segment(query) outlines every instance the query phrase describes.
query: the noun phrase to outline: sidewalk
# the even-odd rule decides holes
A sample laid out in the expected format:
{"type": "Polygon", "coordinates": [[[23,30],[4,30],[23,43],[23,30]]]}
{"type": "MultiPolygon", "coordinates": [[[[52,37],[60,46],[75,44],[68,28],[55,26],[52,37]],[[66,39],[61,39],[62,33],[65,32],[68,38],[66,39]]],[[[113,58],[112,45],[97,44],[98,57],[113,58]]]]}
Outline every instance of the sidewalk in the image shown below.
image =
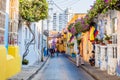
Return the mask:
{"type": "MultiPolygon", "coordinates": [[[[97,80],[120,80],[120,77],[116,76],[114,76],[107,74],[107,71],[103,71],[98,68],[95,67],[90,65],[89,63],[85,62],[85,65],[81,65],[80,67],[88,73],[97,80]]],[[[72,62],[76,63],[75,60],[76,59],[73,59],[70,55],[66,55],[66,57],[70,59],[72,62]]]]}
{"type": "Polygon", "coordinates": [[[31,80],[31,78],[33,78],[35,74],[37,74],[39,70],[43,67],[47,60],[48,60],[49,56],[45,56],[47,57],[44,57],[44,62],[39,62],[37,61],[34,65],[24,68],[26,67],[23,67],[21,72],[9,79],[7,80],[31,80]]]}

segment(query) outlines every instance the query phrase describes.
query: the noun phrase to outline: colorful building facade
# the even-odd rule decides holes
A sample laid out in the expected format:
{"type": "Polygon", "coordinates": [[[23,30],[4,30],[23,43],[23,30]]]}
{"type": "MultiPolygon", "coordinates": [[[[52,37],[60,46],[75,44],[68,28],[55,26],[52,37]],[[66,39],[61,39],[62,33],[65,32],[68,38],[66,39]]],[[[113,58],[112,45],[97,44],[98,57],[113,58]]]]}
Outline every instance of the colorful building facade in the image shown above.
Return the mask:
{"type": "MultiPolygon", "coordinates": [[[[11,16],[12,14],[14,17],[15,20],[16,18],[17,23],[18,21],[18,14],[15,14],[18,13],[19,5],[19,1],[17,0],[0,0],[0,46],[1,44],[0,49],[0,68],[1,66],[0,71],[0,80],[5,80],[14,75],[18,73],[19,71],[20,73],[21,67],[21,59],[19,53],[19,48],[16,43],[16,45],[13,44],[9,45],[9,39],[8,35],[9,35],[10,24],[11,22],[13,23],[14,21],[12,22],[13,19],[11,16]],[[13,9],[14,8],[16,9],[12,11],[15,12],[17,13],[15,13],[13,14],[11,10],[13,9]],[[16,5],[13,5],[12,3],[15,2],[14,4],[16,5]],[[15,11],[16,10],[18,11],[15,11]]],[[[11,25],[12,29],[17,31],[16,29],[18,26],[18,24],[14,25],[11,25]]],[[[15,36],[13,39],[15,40],[15,36]]]]}

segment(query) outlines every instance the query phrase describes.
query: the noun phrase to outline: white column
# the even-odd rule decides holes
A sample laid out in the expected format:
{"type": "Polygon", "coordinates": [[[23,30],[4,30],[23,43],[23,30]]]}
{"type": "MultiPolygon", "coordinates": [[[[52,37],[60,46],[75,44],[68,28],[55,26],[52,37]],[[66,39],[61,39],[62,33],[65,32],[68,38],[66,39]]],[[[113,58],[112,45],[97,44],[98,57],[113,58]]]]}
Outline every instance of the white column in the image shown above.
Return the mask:
{"type": "Polygon", "coordinates": [[[95,44],[95,67],[99,67],[101,65],[99,65],[100,53],[99,47],[100,45],[99,44],[95,44]]]}
{"type": "Polygon", "coordinates": [[[107,68],[107,61],[106,63],[107,55],[107,49],[106,51],[107,47],[108,46],[102,46],[101,44],[100,49],[100,63],[101,61],[100,68],[102,70],[106,70],[107,68]]]}
{"type": "Polygon", "coordinates": [[[118,46],[114,44],[108,44],[107,47],[108,47],[107,51],[108,55],[108,69],[107,70],[108,74],[112,75],[116,75],[116,71],[117,63],[117,57],[116,59],[117,55],[116,57],[117,53],[115,52],[117,52],[115,48],[118,46]]]}

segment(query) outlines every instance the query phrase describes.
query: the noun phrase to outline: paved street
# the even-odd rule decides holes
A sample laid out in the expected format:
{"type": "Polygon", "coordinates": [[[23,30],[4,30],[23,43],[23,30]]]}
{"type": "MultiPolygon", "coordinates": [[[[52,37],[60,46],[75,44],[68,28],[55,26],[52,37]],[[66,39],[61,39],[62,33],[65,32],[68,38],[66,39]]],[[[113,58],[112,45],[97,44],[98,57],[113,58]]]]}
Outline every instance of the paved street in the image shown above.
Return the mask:
{"type": "Polygon", "coordinates": [[[58,56],[60,57],[54,57],[49,59],[44,67],[40,70],[36,76],[33,76],[35,77],[31,80],[94,80],[91,76],[81,69],[76,67],[73,63],[68,60],[65,56],[61,54],[61,55],[58,56]]]}

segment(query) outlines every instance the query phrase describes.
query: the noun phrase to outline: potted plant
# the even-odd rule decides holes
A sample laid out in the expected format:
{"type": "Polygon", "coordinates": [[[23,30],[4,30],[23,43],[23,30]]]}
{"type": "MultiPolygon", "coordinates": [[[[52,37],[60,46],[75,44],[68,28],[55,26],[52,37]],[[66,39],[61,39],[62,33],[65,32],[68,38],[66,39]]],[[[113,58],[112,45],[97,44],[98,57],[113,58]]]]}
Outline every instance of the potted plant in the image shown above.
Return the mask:
{"type": "Polygon", "coordinates": [[[70,48],[73,48],[74,44],[75,43],[70,43],[70,48]]]}
{"type": "Polygon", "coordinates": [[[75,23],[72,23],[68,25],[68,31],[71,32],[71,29],[74,24],[75,23]]]}
{"type": "Polygon", "coordinates": [[[111,36],[109,36],[105,34],[106,38],[105,36],[105,39],[109,45],[110,44],[113,42],[111,40],[110,42],[111,36]]]}
{"type": "Polygon", "coordinates": [[[77,40],[77,41],[78,46],[81,42],[81,39],[79,40],[77,40]]]}
{"type": "Polygon", "coordinates": [[[71,43],[71,46],[74,46],[74,43],[71,43]]]}
{"type": "Polygon", "coordinates": [[[100,42],[98,38],[95,38],[95,43],[98,44],[100,43],[98,42],[100,42]]]}
{"type": "Polygon", "coordinates": [[[104,40],[102,39],[100,40],[99,40],[101,45],[105,45],[104,40]]]}
{"type": "Polygon", "coordinates": [[[22,64],[24,65],[28,65],[29,61],[27,59],[23,59],[25,60],[22,60],[22,64]]]}
{"type": "Polygon", "coordinates": [[[72,56],[72,57],[76,57],[76,55],[73,51],[72,56]]]}

